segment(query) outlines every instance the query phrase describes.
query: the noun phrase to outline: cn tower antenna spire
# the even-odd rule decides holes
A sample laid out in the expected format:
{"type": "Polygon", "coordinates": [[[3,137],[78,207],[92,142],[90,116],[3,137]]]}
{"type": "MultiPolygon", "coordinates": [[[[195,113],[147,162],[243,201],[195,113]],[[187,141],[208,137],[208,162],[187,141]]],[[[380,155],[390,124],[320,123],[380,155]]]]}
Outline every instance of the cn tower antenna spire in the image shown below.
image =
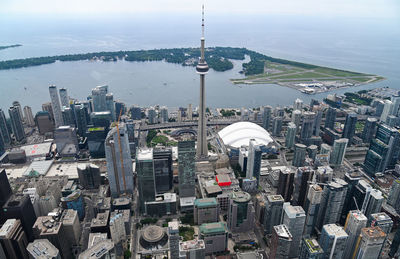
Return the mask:
{"type": "Polygon", "coordinates": [[[202,38],[204,38],[204,3],[202,6],[202,38]]]}

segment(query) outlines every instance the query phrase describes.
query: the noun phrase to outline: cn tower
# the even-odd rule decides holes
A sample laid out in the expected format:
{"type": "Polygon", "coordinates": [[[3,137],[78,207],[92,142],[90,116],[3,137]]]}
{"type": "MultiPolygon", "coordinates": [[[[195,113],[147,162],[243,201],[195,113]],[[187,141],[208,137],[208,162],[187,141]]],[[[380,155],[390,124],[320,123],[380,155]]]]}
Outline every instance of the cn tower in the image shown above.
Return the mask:
{"type": "Polygon", "coordinates": [[[197,159],[204,159],[208,157],[207,134],[207,127],[205,103],[205,76],[208,72],[209,68],[205,60],[204,48],[205,44],[204,29],[204,4],[202,7],[202,26],[201,49],[201,56],[196,68],[197,73],[200,75],[200,90],[199,113],[198,125],[197,140],[197,149],[196,151],[197,159]]]}

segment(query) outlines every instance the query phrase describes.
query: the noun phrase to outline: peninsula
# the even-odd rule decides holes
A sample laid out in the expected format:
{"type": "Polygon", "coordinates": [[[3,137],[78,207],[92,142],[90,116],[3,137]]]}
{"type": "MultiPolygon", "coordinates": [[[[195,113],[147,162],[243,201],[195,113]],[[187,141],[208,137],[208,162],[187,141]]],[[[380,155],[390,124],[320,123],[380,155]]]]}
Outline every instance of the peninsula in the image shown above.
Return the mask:
{"type": "MultiPolygon", "coordinates": [[[[250,56],[250,61],[242,64],[242,73],[247,77],[238,79],[231,79],[232,83],[237,84],[276,84],[293,88],[309,94],[328,91],[339,88],[356,86],[379,81],[385,79],[380,76],[330,68],[272,57],[244,48],[220,47],[210,47],[205,50],[205,58],[210,68],[221,72],[229,70],[233,68],[233,64],[230,60],[244,60],[246,56],[250,56]]],[[[101,52],[40,57],[0,61],[0,70],[13,69],[49,64],[59,61],[80,61],[84,60],[109,62],[121,60],[141,62],[150,61],[164,61],[170,63],[180,64],[184,66],[196,66],[200,55],[200,48],[174,48],[172,49],[162,49],[127,51],[101,52]]]]}
{"type": "Polygon", "coordinates": [[[0,50],[3,50],[9,48],[13,48],[23,46],[20,44],[14,44],[14,45],[0,46],[0,50]]]}

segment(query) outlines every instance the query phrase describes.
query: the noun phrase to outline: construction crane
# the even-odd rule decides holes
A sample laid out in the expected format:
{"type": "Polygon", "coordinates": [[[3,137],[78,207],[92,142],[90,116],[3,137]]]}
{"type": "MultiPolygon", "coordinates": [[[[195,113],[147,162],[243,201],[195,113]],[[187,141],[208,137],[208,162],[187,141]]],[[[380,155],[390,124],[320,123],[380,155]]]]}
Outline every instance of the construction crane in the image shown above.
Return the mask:
{"type": "Polygon", "coordinates": [[[126,185],[125,174],[123,156],[121,142],[121,138],[119,128],[119,124],[122,113],[122,109],[120,109],[120,111],[116,125],[118,137],[118,143],[119,147],[120,157],[121,166],[122,174],[124,189],[124,194],[126,194],[127,190],[126,185]]]}

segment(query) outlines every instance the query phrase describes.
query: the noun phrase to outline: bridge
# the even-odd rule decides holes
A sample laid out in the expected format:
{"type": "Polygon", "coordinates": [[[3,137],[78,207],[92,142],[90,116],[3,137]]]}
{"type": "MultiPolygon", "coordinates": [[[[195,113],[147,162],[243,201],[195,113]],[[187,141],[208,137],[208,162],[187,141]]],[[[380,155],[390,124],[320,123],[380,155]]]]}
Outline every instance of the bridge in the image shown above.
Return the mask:
{"type": "MultiPolygon", "coordinates": [[[[172,122],[156,124],[148,125],[141,125],[140,127],[140,131],[156,130],[161,129],[178,128],[193,127],[198,126],[198,121],[185,121],[183,122],[172,122]]],[[[207,121],[207,126],[216,126],[220,125],[223,126],[232,124],[240,121],[239,119],[235,120],[227,120],[224,119],[220,120],[213,120],[207,121]]]]}

